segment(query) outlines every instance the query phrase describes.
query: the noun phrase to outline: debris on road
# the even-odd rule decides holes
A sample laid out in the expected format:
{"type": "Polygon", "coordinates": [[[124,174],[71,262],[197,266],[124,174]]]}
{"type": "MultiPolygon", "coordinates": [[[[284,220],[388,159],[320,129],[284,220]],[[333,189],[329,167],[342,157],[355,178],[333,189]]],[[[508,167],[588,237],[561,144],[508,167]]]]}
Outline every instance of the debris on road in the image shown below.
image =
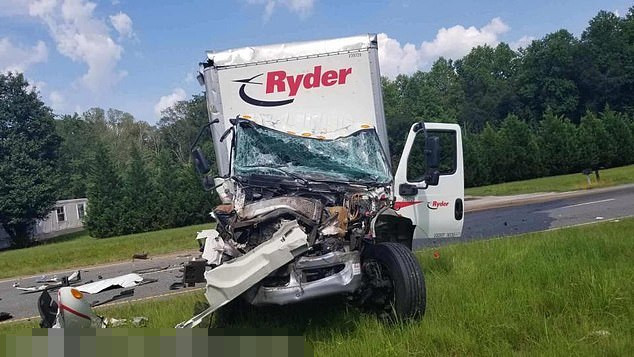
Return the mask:
{"type": "Polygon", "coordinates": [[[6,312],[0,312],[0,321],[4,321],[13,318],[13,317],[10,313],[6,312]]]}
{"type": "Polygon", "coordinates": [[[170,265],[168,265],[163,267],[159,266],[151,267],[142,269],[134,270],[133,269],[132,273],[140,274],[140,275],[152,273],[166,270],[170,268],[170,265]]]}
{"type": "Polygon", "coordinates": [[[169,289],[172,290],[177,290],[185,287],[185,283],[181,281],[177,281],[170,285],[169,289]]]}
{"type": "MultiPolygon", "coordinates": [[[[134,295],[134,289],[124,290],[118,295],[101,303],[90,305],[86,300],[82,292],[75,288],[67,287],[63,287],[59,290],[57,302],[53,301],[48,291],[44,291],[41,295],[38,301],[38,306],[41,318],[40,327],[45,328],[110,328],[131,325],[135,327],[145,327],[149,319],[146,317],[135,317],[130,320],[126,319],[106,318],[96,315],[92,308],[123,297],[128,297],[134,295]]],[[[0,322],[3,316],[13,317],[7,313],[0,313],[0,322]]]]}
{"type": "Polygon", "coordinates": [[[43,291],[47,290],[50,286],[51,285],[39,285],[41,286],[25,287],[16,287],[16,289],[24,292],[25,293],[31,293],[43,291]]]}
{"type": "Polygon", "coordinates": [[[140,275],[133,273],[124,275],[108,279],[98,280],[100,281],[82,285],[75,288],[80,291],[86,293],[92,294],[96,294],[108,289],[119,287],[122,288],[128,288],[136,286],[144,280],[140,275]]]}
{"type": "Polygon", "coordinates": [[[144,278],[141,282],[136,285],[139,286],[140,286],[149,284],[154,283],[158,281],[158,279],[146,278],[144,278]]]}
{"type": "Polygon", "coordinates": [[[13,287],[21,291],[25,294],[27,294],[49,290],[59,288],[63,286],[68,286],[73,283],[81,282],[81,275],[80,271],[74,271],[71,275],[62,277],[60,278],[56,277],[50,278],[43,277],[36,283],[45,283],[38,286],[24,287],[20,287],[19,282],[14,283],[13,287]]]}
{"type": "Polygon", "coordinates": [[[35,283],[54,283],[52,284],[64,282],[62,281],[66,278],[67,278],[69,282],[74,282],[81,279],[81,274],[79,270],[74,272],[67,277],[57,277],[55,274],[53,277],[49,278],[47,276],[43,276],[35,283]]]}
{"type": "Polygon", "coordinates": [[[148,258],[148,253],[147,253],[143,252],[145,253],[137,253],[132,256],[133,260],[137,259],[142,260],[147,260],[148,258]]]}
{"type": "Polygon", "coordinates": [[[206,268],[208,261],[204,259],[194,259],[188,262],[185,266],[183,276],[183,283],[191,287],[198,283],[206,282],[204,276],[206,268]]]}
{"type": "Polygon", "coordinates": [[[59,278],[56,276],[51,277],[53,278],[49,278],[45,276],[43,276],[36,282],[39,283],[55,283],[59,282],[59,278]]]}
{"type": "Polygon", "coordinates": [[[38,301],[38,306],[41,318],[40,326],[44,328],[101,328],[105,327],[103,318],[95,314],[81,292],[75,288],[67,287],[60,287],[58,294],[58,301],[54,302],[48,292],[44,291],[41,295],[38,301]]]}
{"type": "Polygon", "coordinates": [[[91,302],[91,307],[95,307],[103,305],[112,302],[122,299],[134,296],[134,290],[133,288],[131,289],[124,290],[119,293],[119,294],[114,296],[109,299],[102,301],[97,300],[92,303],[91,302]]]}

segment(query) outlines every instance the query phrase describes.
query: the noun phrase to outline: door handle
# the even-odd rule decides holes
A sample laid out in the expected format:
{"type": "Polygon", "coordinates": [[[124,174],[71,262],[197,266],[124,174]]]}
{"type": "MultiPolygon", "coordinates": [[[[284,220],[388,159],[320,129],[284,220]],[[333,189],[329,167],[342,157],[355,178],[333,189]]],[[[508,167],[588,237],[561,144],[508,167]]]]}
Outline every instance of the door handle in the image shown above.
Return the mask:
{"type": "Polygon", "coordinates": [[[455,204],[454,215],[456,220],[462,220],[464,213],[464,208],[463,201],[461,198],[457,198],[455,202],[455,204]]]}

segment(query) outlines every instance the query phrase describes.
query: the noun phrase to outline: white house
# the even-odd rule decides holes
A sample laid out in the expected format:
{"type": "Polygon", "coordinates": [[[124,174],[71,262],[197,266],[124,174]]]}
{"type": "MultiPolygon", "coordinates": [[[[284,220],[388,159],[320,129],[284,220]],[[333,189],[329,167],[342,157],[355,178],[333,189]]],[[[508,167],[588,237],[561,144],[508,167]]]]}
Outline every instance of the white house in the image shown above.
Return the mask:
{"type": "MultiPolygon", "coordinates": [[[[87,201],[86,197],[77,199],[61,200],[56,202],[55,207],[48,215],[45,219],[39,220],[35,224],[33,236],[34,240],[40,240],[78,231],[83,229],[83,219],[86,213],[87,201]]],[[[9,246],[8,235],[0,226],[0,249],[5,248],[9,246]]]]}

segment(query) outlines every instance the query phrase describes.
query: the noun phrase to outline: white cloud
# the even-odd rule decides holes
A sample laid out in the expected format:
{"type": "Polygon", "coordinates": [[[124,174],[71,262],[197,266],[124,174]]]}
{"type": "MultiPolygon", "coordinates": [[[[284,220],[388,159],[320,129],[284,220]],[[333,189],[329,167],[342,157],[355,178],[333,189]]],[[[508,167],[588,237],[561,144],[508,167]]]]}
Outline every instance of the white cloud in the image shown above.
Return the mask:
{"type": "Polygon", "coordinates": [[[408,74],[413,72],[418,69],[418,65],[420,54],[413,44],[408,43],[403,46],[396,40],[388,37],[385,33],[378,34],[379,57],[379,61],[381,69],[381,74],[392,78],[399,74],[404,73],[408,74]]]}
{"type": "Polygon", "coordinates": [[[156,117],[160,117],[162,111],[172,106],[178,102],[186,99],[186,92],[181,88],[175,88],[172,93],[161,97],[154,107],[154,112],[156,117]]]}
{"type": "Polygon", "coordinates": [[[54,112],[62,112],[65,105],[65,99],[63,95],[60,92],[56,91],[51,91],[49,95],[49,99],[51,107],[52,108],[54,112]]]}
{"type": "Polygon", "coordinates": [[[281,6],[286,8],[290,11],[297,14],[302,18],[308,16],[311,12],[314,6],[316,0],[245,0],[250,4],[261,5],[265,5],[263,17],[267,22],[273,14],[276,8],[281,6]]]}
{"type": "Polygon", "coordinates": [[[430,41],[423,41],[419,47],[409,43],[402,45],[396,40],[383,33],[379,34],[379,60],[382,74],[392,78],[399,74],[410,74],[417,70],[430,68],[434,61],[440,57],[458,59],[469,53],[472,48],[482,45],[496,46],[500,41],[499,36],[511,29],[500,18],[496,17],[487,24],[479,29],[473,26],[466,27],[459,25],[448,28],[441,28],[437,33],[434,39],[430,41]]]}
{"type": "Polygon", "coordinates": [[[124,48],[110,37],[110,30],[104,20],[94,16],[94,10],[97,4],[84,0],[37,0],[30,3],[29,14],[42,20],[47,26],[53,38],[60,53],[74,61],[86,64],[88,69],[81,79],[81,83],[86,87],[94,91],[98,91],[112,86],[125,76],[127,72],[116,69],[124,48]]]}
{"type": "Polygon", "coordinates": [[[518,40],[511,43],[510,46],[512,49],[517,50],[521,48],[525,48],[529,46],[535,39],[535,37],[531,36],[523,36],[518,40]]]}
{"type": "Polygon", "coordinates": [[[20,72],[24,72],[32,65],[38,63],[45,62],[48,57],[48,50],[46,44],[40,40],[33,47],[29,48],[14,44],[8,37],[5,37],[0,39],[0,73],[4,73],[9,71],[20,72]]]}
{"type": "Polygon", "coordinates": [[[29,81],[29,85],[28,87],[29,91],[37,91],[41,92],[47,85],[47,83],[43,81],[32,80],[32,79],[27,78],[28,83],[29,81]]]}
{"type": "Polygon", "coordinates": [[[109,17],[112,25],[122,37],[133,37],[134,33],[132,29],[132,25],[133,23],[130,17],[126,13],[120,12],[117,14],[109,17]]]}

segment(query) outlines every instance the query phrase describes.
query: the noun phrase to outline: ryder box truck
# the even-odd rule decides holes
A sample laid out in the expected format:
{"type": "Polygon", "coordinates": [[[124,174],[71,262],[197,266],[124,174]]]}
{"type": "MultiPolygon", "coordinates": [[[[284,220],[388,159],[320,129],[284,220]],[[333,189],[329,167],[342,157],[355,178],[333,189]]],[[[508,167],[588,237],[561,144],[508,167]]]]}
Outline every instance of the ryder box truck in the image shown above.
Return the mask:
{"type": "Polygon", "coordinates": [[[211,213],[217,222],[216,229],[199,232],[207,267],[198,278],[206,282],[206,295],[211,307],[178,327],[192,327],[216,309],[238,297],[253,305],[286,304],[336,294],[348,294],[354,301],[382,315],[408,319],[422,316],[425,309],[425,287],[423,274],[411,250],[414,239],[457,237],[461,234],[463,221],[463,173],[461,131],[459,125],[415,122],[411,127],[397,168],[391,167],[389,142],[382,98],[377,37],[372,34],[336,39],[241,48],[209,53],[201,66],[199,80],[205,88],[209,115],[208,127],[214,145],[217,176],[213,177],[207,159],[198,147],[191,151],[205,188],[216,190],[223,203],[211,213]]]}

